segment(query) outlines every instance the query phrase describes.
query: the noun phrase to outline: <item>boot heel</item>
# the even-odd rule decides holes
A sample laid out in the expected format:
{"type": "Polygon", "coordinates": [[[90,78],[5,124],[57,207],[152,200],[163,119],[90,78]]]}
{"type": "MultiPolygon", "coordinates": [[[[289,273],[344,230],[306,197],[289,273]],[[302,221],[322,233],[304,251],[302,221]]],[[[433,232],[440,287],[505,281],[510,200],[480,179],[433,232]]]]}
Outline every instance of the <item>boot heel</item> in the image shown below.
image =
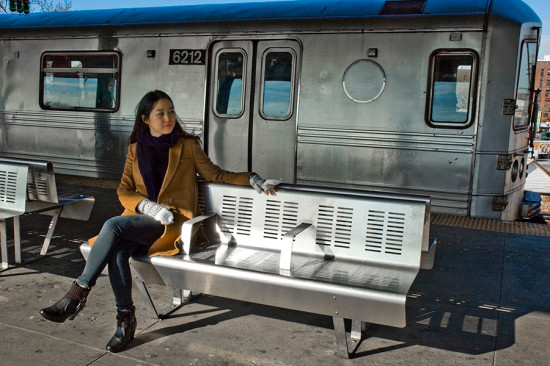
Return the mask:
{"type": "Polygon", "coordinates": [[[118,311],[117,318],[117,329],[114,335],[109,342],[106,347],[107,350],[111,352],[119,352],[125,349],[130,341],[134,339],[137,326],[137,322],[135,316],[135,306],[132,310],[122,311],[118,311]]]}
{"type": "Polygon", "coordinates": [[[74,320],[76,316],[77,316],[80,311],[84,309],[85,305],[81,303],[80,302],[77,306],[76,310],[75,310],[74,314],[71,315],[68,319],[72,321],[73,320],[74,320]]]}

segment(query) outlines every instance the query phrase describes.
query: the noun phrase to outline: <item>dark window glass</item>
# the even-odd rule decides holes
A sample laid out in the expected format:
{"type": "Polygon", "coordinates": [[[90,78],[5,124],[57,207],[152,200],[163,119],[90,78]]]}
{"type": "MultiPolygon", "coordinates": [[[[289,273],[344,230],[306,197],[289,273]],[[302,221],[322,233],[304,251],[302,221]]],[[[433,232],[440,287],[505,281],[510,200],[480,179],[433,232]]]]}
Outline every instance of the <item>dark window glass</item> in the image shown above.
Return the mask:
{"type": "Polygon", "coordinates": [[[231,51],[233,52],[221,52],[218,57],[216,104],[216,114],[228,117],[239,117],[243,112],[243,96],[244,92],[242,79],[243,77],[243,66],[244,54],[240,52],[231,51]]]}
{"type": "Polygon", "coordinates": [[[523,45],[522,50],[516,95],[516,104],[517,106],[514,117],[514,128],[516,129],[525,127],[529,125],[529,113],[531,93],[533,89],[532,84],[534,81],[533,75],[536,65],[536,53],[537,43],[525,42],[523,45]]]}

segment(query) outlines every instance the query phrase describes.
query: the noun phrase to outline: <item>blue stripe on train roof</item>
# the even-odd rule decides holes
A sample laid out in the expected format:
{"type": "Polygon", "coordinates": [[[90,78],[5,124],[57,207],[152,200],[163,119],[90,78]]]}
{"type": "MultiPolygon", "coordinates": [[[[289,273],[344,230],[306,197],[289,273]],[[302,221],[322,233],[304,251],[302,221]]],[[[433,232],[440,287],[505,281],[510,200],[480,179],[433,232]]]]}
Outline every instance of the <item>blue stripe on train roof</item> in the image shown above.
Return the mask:
{"type": "MultiPolygon", "coordinates": [[[[236,22],[249,21],[306,19],[315,20],[326,19],[367,18],[378,17],[385,0],[306,0],[304,1],[285,1],[219,4],[187,5],[163,7],[116,9],[70,11],[66,12],[55,12],[33,13],[27,15],[17,14],[0,14],[0,29],[70,27],[98,27],[131,25],[192,23],[209,22],[236,22]]],[[[429,15],[485,15],[489,0],[427,0],[422,14],[429,15]]],[[[529,6],[518,0],[493,0],[494,6],[493,11],[506,18],[521,21],[541,22],[529,6]]]]}

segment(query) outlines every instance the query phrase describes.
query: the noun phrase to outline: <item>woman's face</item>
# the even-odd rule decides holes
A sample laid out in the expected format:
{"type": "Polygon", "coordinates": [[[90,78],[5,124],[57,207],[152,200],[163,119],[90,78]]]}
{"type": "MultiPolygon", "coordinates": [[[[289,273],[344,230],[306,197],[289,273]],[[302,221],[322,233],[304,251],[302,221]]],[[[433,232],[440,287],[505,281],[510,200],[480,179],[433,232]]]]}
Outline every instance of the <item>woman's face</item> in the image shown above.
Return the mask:
{"type": "Polygon", "coordinates": [[[169,99],[163,99],[158,100],[153,107],[149,116],[142,115],[143,120],[149,127],[151,135],[155,137],[158,137],[162,135],[169,134],[173,131],[176,121],[176,116],[174,108],[172,104],[169,99]]]}

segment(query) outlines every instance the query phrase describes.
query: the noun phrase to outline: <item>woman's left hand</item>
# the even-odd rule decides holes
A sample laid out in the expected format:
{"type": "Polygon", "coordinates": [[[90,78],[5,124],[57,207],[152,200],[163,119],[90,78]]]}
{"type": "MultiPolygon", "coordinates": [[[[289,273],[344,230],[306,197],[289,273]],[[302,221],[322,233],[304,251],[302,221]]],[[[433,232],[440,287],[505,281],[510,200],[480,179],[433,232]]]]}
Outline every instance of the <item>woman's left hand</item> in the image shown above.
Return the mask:
{"type": "Polygon", "coordinates": [[[282,182],[281,180],[271,179],[266,180],[262,178],[256,173],[252,173],[249,179],[250,185],[259,193],[265,193],[268,195],[275,195],[276,191],[275,187],[282,182]]]}

